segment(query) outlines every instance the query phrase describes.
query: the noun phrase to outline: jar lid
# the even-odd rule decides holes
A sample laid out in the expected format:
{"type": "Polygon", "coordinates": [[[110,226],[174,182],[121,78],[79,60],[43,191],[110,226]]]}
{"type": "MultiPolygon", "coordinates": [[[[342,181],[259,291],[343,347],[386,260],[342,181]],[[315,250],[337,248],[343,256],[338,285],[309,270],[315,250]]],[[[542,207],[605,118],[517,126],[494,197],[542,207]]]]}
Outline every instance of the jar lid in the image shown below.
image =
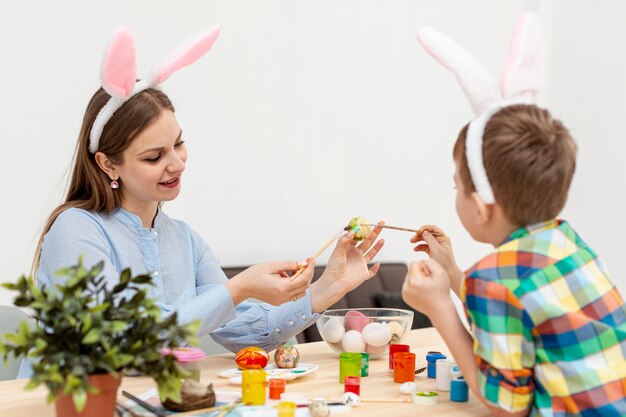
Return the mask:
{"type": "Polygon", "coordinates": [[[445,359],[447,358],[446,355],[443,354],[438,352],[431,352],[426,355],[426,360],[429,362],[433,362],[441,359],[445,359]]]}
{"type": "Polygon", "coordinates": [[[185,363],[198,361],[203,359],[207,356],[204,351],[198,348],[189,348],[182,347],[173,349],[165,348],[161,349],[161,354],[166,355],[170,354],[174,355],[177,361],[181,363],[185,363]]]}

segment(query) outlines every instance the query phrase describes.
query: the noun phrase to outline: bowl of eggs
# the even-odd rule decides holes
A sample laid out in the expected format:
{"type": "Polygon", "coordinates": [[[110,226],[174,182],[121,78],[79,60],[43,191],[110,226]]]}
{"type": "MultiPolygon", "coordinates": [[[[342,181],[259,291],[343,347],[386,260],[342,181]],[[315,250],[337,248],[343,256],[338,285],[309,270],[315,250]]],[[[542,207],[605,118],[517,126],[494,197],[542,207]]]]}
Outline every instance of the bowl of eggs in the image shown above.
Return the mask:
{"type": "Polygon", "coordinates": [[[337,353],[348,352],[367,352],[372,359],[383,357],[388,354],[388,346],[392,344],[401,343],[404,336],[411,328],[413,319],[413,312],[408,310],[387,308],[363,308],[361,309],[340,309],[326,310],[316,322],[318,330],[323,340],[337,353]]]}

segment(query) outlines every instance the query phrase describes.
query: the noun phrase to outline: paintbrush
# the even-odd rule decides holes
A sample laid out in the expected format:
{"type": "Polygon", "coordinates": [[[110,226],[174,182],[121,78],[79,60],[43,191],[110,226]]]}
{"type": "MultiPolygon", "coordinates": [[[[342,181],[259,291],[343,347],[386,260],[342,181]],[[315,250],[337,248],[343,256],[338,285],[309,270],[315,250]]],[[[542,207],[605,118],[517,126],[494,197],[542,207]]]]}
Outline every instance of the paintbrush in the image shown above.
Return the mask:
{"type": "MultiPolygon", "coordinates": [[[[386,225],[380,225],[380,227],[390,229],[396,230],[405,231],[416,233],[418,233],[420,230],[413,229],[401,227],[386,225]]],[[[429,230],[435,237],[439,237],[443,236],[440,233],[429,230]]],[[[379,225],[371,224],[367,224],[367,226],[375,227],[379,225]]]]}
{"type": "MultiPolygon", "coordinates": [[[[343,230],[337,234],[333,237],[321,248],[316,253],[313,257],[313,260],[315,260],[334,242],[342,235],[345,234],[343,230]]],[[[306,262],[304,265],[300,264],[298,266],[298,271],[291,276],[290,279],[292,281],[303,272],[306,267],[306,262]]]]}

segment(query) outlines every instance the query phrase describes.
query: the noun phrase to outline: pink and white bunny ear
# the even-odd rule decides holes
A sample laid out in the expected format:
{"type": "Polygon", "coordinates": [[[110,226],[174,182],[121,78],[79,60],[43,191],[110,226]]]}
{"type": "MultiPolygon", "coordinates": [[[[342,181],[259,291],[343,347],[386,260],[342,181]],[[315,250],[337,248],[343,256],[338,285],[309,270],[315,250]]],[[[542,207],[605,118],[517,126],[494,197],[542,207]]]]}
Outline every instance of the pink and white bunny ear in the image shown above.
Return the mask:
{"type": "Polygon", "coordinates": [[[475,114],[481,114],[497,102],[501,100],[496,81],[484,66],[468,52],[449,37],[430,27],[422,27],[418,33],[417,39],[427,52],[446,68],[455,74],[471,105],[475,114]]]}
{"type": "Polygon", "coordinates": [[[220,26],[214,26],[199,33],[189,39],[180,46],[164,60],[152,69],[148,77],[148,82],[151,86],[160,84],[168,78],[171,74],[180,69],[193,63],[209,51],[217,39],[220,33],[220,26]]]}
{"type": "Polygon", "coordinates": [[[101,80],[103,88],[113,97],[121,98],[128,97],[133,90],[136,80],[136,54],[135,39],[133,34],[128,27],[121,27],[116,31],[104,52],[101,67],[101,80]]]}
{"type": "Polygon", "coordinates": [[[544,73],[543,60],[543,38],[542,27],[538,16],[531,12],[524,12],[518,20],[512,34],[511,43],[511,49],[504,68],[500,83],[500,89],[502,96],[506,99],[521,97],[532,98],[539,90],[543,82],[544,73]]]}

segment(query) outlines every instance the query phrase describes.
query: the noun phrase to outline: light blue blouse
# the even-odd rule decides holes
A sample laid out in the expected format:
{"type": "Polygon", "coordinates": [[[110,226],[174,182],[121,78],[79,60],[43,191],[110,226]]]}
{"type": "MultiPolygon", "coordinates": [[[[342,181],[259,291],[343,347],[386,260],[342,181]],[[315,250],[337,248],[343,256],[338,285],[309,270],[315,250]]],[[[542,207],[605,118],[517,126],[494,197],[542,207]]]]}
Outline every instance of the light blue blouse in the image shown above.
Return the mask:
{"type": "Polygon", "coordinates": [[[105,261],[103,273],[111,287],[117,283],[121,271],[130,266],[133,274],[152,273],[155,286],[147,286],[149,294],[166,315],[177,310],[180,324],[198,319],[202,321],[200,336],[209,333],[214,340],[233,352],[252,345],[261,347],[269,352],[313,323],[320,315],[312,313],[310,293],[295,302],[289,302],[277,307],[263,303],[245,302],[235,306],[225,284],[227,279],[212,251],[202,238],[184,222],[170,218],[159,209],[152,228],[144,228],[139,217],[121,208],[110,214],[90,212],[73,208],[61,213],[45,236],[42,246],[40,266],[37,276],[39,285],[49,285],[57,283],[63,278],[54,275],[60,268],[75,265],[82,253],[87,268],[101,261],[105,261]]]}

